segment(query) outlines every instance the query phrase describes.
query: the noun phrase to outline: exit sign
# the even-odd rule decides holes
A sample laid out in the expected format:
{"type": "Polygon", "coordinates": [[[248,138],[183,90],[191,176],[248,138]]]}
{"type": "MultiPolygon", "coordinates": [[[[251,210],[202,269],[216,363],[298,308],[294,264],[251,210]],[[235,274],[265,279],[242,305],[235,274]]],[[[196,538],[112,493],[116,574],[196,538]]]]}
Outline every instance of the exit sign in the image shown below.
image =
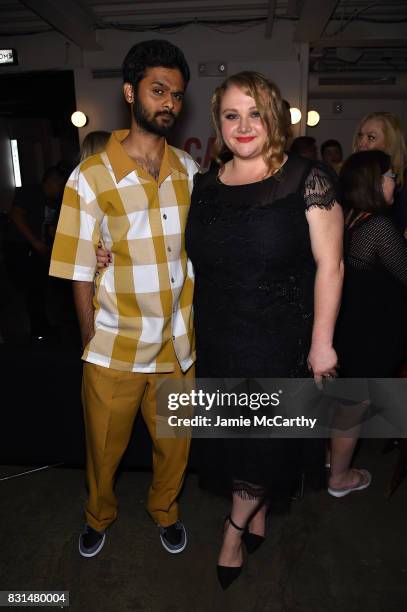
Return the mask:
{"type": "Polygon", "coordinates": [[[15,65],[18,63],[17,60],[17,55],[16,50],[12,49],[0,49],[0,65],[15,65]]]}

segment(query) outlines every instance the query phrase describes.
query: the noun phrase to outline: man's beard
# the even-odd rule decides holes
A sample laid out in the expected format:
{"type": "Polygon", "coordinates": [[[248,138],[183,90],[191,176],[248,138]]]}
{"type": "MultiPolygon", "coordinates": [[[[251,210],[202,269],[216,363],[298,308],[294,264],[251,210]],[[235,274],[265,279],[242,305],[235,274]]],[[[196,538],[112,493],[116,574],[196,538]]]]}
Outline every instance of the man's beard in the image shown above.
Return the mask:
{"type": "Polygon", "coordinates": [[[173,126],[176,120],[177,116],[170,111],[165,111],[157,112],[153,115],[148,115],[146,108],[142,104],[136,97],[133,107],[133,115],[136,122],[140,128],[146,132],[157,135],[158,136],[165,137],[173,126]],[[155,119],[163,115],[168,117],[170,119],[165,123],[160,123],[155,119]]]}

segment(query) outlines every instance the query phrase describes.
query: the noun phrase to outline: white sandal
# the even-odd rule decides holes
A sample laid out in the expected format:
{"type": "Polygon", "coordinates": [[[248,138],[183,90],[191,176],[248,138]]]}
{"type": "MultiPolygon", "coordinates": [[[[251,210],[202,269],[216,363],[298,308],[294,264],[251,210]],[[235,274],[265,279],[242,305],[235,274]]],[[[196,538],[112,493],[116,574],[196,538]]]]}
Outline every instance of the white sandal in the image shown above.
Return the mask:
{"type": "Polygon", "coordinates": [[[345,488],[335,489],[337,488],[328,487],[328,493],[333,496],[338,498],[343,497],[352,492],[361,490],[365,489],[370,486],[372,479],[371,473],[364,469],[352,469],[352,471],[357,472],[360,476],[359,483],[354,486],[345,488]]]}

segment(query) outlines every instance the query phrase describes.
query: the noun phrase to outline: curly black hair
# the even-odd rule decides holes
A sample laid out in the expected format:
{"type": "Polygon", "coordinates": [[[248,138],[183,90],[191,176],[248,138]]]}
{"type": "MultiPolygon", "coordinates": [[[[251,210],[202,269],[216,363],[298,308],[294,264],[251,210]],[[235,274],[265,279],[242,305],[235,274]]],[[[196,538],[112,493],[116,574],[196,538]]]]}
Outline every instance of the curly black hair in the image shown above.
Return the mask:
{"type": "Polygon", "coordinates": [[[148,40],[136,44],[130,49],[125,58],[122,65],[123,79],[125,83],[130,83],[136,90],[139,83],[145,75],[145,69],[152,67],[176,68],[182,73],[185,88],[190,78],[190,70],[183,53],[180,49],[168,41],[164,40],[148,40]]]}

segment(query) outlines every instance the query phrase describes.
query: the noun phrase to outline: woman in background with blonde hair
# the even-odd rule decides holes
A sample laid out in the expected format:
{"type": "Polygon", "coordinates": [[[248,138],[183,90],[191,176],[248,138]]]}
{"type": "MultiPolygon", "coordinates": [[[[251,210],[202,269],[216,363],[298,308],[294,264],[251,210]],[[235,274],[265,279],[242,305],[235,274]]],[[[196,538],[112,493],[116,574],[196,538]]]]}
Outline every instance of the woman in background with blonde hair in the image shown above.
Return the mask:
{"type": "Polygon", "coordinates": [[[87,134],[84,139],[82,143],[80,157],[80,162],[81,162],[88,157],[103,151],[111,135],[111,132],[105,131],[92,131],[87,134]]]}
{"type": "Polygon", "coordinates": [[[406,145],[399,118],[392,113],[383,111],[369,113],[361,120],[354,136],[353,143],[353,151],[378,150],[382,150],[390,156],[392,170],[396,175],[396,187],[392,212],[393,221],[400,231],[404,233],[405,238],[407,238],[407,152],[406,145]]]}

